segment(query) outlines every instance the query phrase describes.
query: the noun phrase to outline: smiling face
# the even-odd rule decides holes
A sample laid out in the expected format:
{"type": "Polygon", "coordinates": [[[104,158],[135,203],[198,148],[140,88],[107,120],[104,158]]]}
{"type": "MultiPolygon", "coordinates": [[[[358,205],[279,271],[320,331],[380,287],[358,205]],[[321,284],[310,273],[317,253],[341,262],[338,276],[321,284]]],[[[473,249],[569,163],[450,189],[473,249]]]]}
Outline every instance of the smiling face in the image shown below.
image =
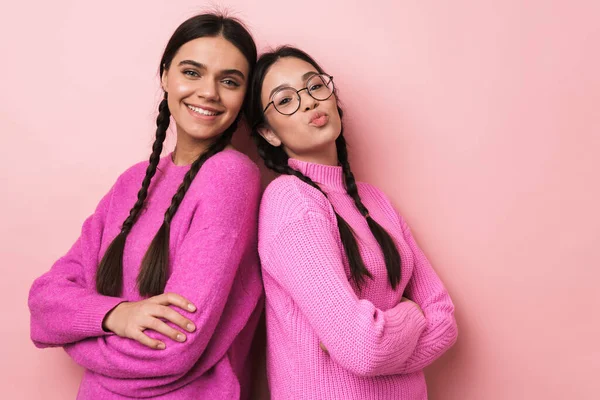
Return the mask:
{"type": "Polygon", "coordinates": [[[189,41],[179,48],[168,69],[163,72],[162,79],[163,90],[168,94],[168,106],[177,126],[178,143],[183,142],[211,142],[232,124],[240,112],[246,91],[249,71],[249,63],[238,48],[221,36],[215,37],[203,37],[189,41]]]}
{"type": "Polygon", "coordinates": [[[261,101],[263,109],[273,100],[282,111],[290,100],[290,96],[279,96],[283,87],[288,87],[299,92],[300,100],[300,106],[296,112],[291,115],[284,115],[277,111],[273,104],[269,105],[264,114],[266,123],[258,128],[259,133],[273,146],[282,146],[290,157],[308,161],[317,159],[324,154],[335,154],[335,142],[341,131],[341,121],[337,106],[335,93],[325,100],[317,100],[309,95],[308,90],[302,90],[306,88],[309,81],[311,86],[309,90],[319,90],[314,86],[312,78],[319,73],[315,67],[306,61],[293,57],[286,57],[278,60],[270,67],[264,78],[261,91],[261,101]]]}

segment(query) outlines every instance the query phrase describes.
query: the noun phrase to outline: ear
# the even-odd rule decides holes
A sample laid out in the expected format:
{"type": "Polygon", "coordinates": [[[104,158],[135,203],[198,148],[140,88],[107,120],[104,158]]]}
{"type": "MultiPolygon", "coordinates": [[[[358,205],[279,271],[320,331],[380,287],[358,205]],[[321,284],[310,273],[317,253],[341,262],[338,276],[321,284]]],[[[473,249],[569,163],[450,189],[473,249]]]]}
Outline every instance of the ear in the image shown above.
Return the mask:
{"type": "Polygon", "coordinates": [[[161,85],[164,92],[167,93],[168,91],[168,86],[167,69],[164,69],[161,78],[161,85]]]}
{"type": "Polygon", "coordinates": [[[259,134],[270,144],[275,147],[278,147],[282,145],[282,143],[280,139],[271,128],[265,125],[261,125],[261,126],[257,128],[259,134]]]}

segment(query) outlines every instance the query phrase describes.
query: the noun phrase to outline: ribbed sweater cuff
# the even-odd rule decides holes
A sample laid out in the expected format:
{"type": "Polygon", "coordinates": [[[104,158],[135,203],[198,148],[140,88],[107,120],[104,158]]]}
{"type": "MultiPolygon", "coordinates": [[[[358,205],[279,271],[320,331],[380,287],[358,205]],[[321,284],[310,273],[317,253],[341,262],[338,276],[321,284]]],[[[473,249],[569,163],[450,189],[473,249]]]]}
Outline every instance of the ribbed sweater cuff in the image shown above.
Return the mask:
{"type": "Polygon", "coordinates": [[[111,334],[102,329],[102,322],[107,313],[118,305],[126,300],[122,298],[113,297],[98,295],[94,295],[82,299],[81,306],[75,317],[73,325],[73,329],[78,332],[87,337],[101,336],[111,334]]]}

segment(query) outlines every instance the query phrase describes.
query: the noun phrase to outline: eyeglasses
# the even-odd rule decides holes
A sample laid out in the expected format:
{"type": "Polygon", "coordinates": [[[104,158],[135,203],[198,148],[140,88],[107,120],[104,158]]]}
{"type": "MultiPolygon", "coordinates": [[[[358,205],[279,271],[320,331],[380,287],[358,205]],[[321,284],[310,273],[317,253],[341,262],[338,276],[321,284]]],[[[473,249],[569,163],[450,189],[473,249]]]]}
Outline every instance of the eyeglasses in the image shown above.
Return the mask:
{"type": "Polygon", "coordinates": [[[273,103],[274,108],[280,113],[284,115],[293,115],[300,107],[301,102],[300,93],[301,91],[306,90],[313,99],[321,101],[327,100],[334,93],[334,88],[333,77],[326,74],[316,74],[311,77],[308,80],[305,88],[299,90],[289,87],[285,87],[278,90],[272,95],[271,99],[272,101],[264,108],[263,113],[265,113],[269,106],[273,103]]]}

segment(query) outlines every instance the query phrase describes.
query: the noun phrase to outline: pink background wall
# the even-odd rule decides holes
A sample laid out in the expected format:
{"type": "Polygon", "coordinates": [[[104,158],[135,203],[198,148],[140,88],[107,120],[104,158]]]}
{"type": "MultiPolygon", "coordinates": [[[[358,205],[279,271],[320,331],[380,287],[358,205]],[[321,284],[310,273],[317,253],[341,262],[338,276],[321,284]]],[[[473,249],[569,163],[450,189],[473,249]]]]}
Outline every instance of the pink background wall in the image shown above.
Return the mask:
{"type": "MultiPolygon", "coordinates": [[[[456,303],[460,334],[458,345],[427,371],[431,398],[464,400],[529,399],[596,399],[600,390],[600,334],[598,285],[600,280],[600,193],[598,174],[600,167],[600,32],[597,24],[600,8],[597,1],[378,1],[310,0],[292,3],[270,0],[255,5],[240,0],[225,3],[250,25],[261,47],[289,42],[300,46],[316,57],[336,79],[345,105],[354,168],[359,178],[374,183],[387,192],[412,226],[416,236],[448,287],[456,303]]],[[[0,398],[53,399],[74,398],[82,372],[60,349],[40,351],[29,342],[27,295],[31,281],[49,268],[74,243],[83,221],[122,170],[148,155],[159,92],[157,62],[169,36],[178,24],[199,10],[198,1],[128,1],[80,2],[61,0],[3,5],[0,17],[0,112],[2,141],[0,250],[2,274],[0,288],[4,301],[0,331],[0,398]]]]}

